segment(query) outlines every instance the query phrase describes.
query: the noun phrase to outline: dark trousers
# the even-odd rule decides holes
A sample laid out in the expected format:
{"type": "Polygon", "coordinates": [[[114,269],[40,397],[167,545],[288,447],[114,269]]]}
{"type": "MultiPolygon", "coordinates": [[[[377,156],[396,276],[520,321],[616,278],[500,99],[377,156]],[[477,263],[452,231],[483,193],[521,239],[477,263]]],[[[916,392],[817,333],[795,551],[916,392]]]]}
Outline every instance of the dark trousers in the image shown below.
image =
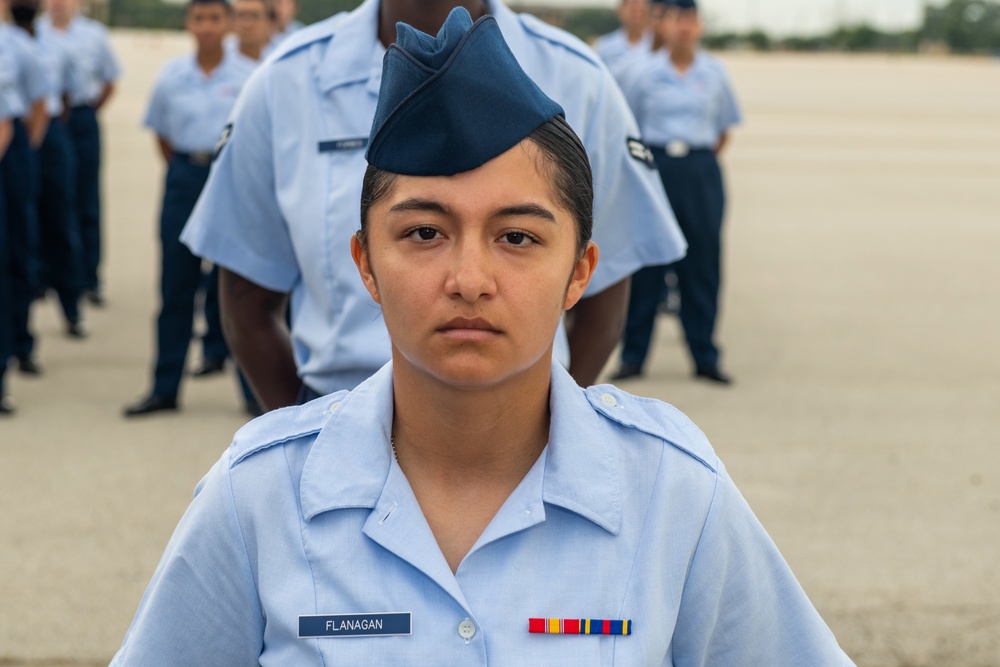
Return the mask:
{"type": "Polygon", "coordinates": [[[665,280],[669,265],[644,267],[632,275],[628,310],[621,354],[622,365],[641,369],[644,365],[648,354],[659,304],[665,299],[667,289],[665,280]]]}
{"type": "Polygon", "coordinates": [[[99,286],[98,269],[101,259],[101,227],[100,176],[101,148],[100,131],[95,111],[90,105],[74,106],[70,114],[69,129],[73,150],[75,177],[76,213],[83,247],[82,286],[83,290],[96,290],[99,286]]]}
{"type": "Polygon", "coordinates": [[[185,367],[185,363],[192,332],[197,293],[202,280],[201,259],[193,255],[180,241],[180,235],[192,211],[209,174],[209,166],[192,165],[183,157],[174,155],[168,167],[160,224],[161,256],[161,307],[157,319],[157,356],[155,368],[153,393],[160,396],[177,396],[185,367]]]}
{"type": "Polygon", "coordinates": [[[38,184],[37,173],[37,155],[30,147],[26,129],[20,121],[15,120],[13,139],[0,165],[6,196],[7,237],[10,278],[11,302],[9,308],[2,313],[11,321],[13,344],[12,353],[17,356],[28,356],[33,352],[34,338],[29,328],[30,307],[38,288],[38,237],[36,201],[38,184]]]}
{"type": "Polygon", "coordinates": [[[718,312],[718,300],[721,282],[721,234],[725,203],[721,171],[714,154],[706,150],[694,151],[682,158],[669,157],[663,150],[654,150],[654,157],[669,200],[680,227],[688,242],[686,257],[671,266],[651,267],[640,270],[633,278],[629,312],[623,342],[622,363],[641,368],[647,356],[658,306],[663,297],[666,270],[673,269],[677,275],[681,302],[679,315],[692,359],[697,369],[710,369],[718,366],[720,352],[714,341],[714,333],[718,312]]]}
{"type": "Polygon", "coordinates": [[[80,231],[74,204],[74,190],[75,174],[73,160],[73,151],[68,128],[63,122],[53,119],[39,152],[41,190],[38,203],[41,261],[40,282],[43,287],[51,287],[56,291],[66,320],[72,322],[79,320],[79,300],[82,283],[83,252],[80,231]]]}
{"type": "Polygon", "coordinates": [[[6,189],[4,180],[0,177],[0,398],[5,395],[4,379],[8,361],[12,353],[13,342],[12,337],[12,318],[7,315],[11,312],[11,263],[9,253],[6,196],[6,189]]]}
{"type": "MultiPolygon", "coordinates": [[[[209,271],[203,271],[201,285],[201,290],[204,294],[203,311],[206,324],[206,330],[202,338],[202,356],[205,361],[221,361],[226,359],[230,354],[221,323],[221,312],[219,296],[219,288],[218,269],[214,264],[209,271]]],[[[241,369],[237,366],[236,373],[245,406],[252,412],[260,412],[257,401],[241,369]]]]}

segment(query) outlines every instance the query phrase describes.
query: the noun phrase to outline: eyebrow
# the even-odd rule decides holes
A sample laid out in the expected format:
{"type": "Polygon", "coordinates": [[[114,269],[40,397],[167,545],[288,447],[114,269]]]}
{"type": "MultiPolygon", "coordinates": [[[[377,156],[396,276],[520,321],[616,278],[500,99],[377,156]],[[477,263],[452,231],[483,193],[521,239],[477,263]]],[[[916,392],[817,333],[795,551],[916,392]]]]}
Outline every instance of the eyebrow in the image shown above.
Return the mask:
{"type": "Polygon", "coordinates": [[[434,212],[444,214],[449,214],[450,210],[439,202],[432,200],[411,198],[400,202],[391,207],[390,212],[420,211],[425,212],[434,212]]]}
{"type": "Polygon", "coordinates": [[[495,213],[493,217],[508,217],[527,216],[540,218],[555,223],[556,221],[554,214],[547,209],[537,204],[524,204],[508,207],[504,207],[495,213]]]}
{"type": "MultiPolygon", "coordinates": [[[[495,218],[527,216],[540,218],[555,223],[556,219],[553,213],[538,204],[529,203],[500,208],[491,215],[495,218]]],[[[433,200],[415,198],[411,198],[402,201],[392,206],[389,212],[399,212],[414,211],[438,213],[449,216],[452,212],[449,208],[437,201],[433,200]]]]}

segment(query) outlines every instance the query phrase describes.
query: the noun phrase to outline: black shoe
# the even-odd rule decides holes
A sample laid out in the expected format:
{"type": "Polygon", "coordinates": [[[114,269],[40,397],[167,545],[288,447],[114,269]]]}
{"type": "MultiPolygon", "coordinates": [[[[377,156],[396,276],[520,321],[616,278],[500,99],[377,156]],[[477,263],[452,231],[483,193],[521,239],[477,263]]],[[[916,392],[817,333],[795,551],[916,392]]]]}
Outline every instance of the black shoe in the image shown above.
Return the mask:
{"type": "Polygon", "coordinates": [[[77,320],[67,322],[66,332],[68,337],[76,339],[83,339],[88,336],[88,332],[82,320],[77,319],[77,320]]]}
{"type": "Polygon", "coordinates": [[[91,305],[98,307],[102,307],[106,305],[106,299],[100,287],[85,291],[84,296],[91,305]]]}
{"type": "Polygon", "coordinates": [[[200,366],[192,372],[192,376],[198,378],[214,375],[222,372],[225,367],[225,359],[205,359],[200,366]]]}
{"type": "Polygon", "coordinates": [[[19,372],[26,375],[37,376],[42,375],[42,369],[39,363],[30,354],[17,357],[17,365],[19,372]]]}
{"type": "Polygon", "coordinates": [[[178,408],[176,397],[169,397],[163,396],[151,395],[136,403],[125,407],[124,414],[125,417],[131,417],[145,415],[165,411],[176,411],[178,408]]]}
{"type": "Polygon", "coordinates": [[[730,385],[733,381],[731,377],[724,373],[716,367],[699,369],[695,373],[696,377],[724,385],[730,385]]]}
{"type": "Polygon", "coordinates": [[[8,396],[0,397],[0,415],[11,415],[16,411],[15,406],[12,400],[8,396]]]}
{"type": "Polygon", "coordinates": [[[642,369],[639,367],[627,364],[622,364],[618,371],[611,378],[612,381],[620,381],[642,376],[642,369]]]}

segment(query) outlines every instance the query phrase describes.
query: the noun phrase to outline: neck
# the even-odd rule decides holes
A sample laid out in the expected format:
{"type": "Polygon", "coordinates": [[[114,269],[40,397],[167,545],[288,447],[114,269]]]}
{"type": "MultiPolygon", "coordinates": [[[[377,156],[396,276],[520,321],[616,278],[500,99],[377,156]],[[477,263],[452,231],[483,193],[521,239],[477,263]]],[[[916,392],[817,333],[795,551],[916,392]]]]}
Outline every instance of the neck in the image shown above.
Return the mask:
{"type": "Polygon", "coordinates": [[[634,27],[626,30],[626,37],[630,44],[637,44],[643,37],[645,33],[644,27],[634,27]]]}
{"type": "Polygon", "coordinates": [[[511,493],[537,459],[548,441],[549,415],[550,362],[548,355],[529,369],[495,387],[484,389],[470,389],[447,385],[403,361],[393,366],[394,400],[393,428],[398,462],[411,480],[450,485],[496,485],[511,493]]]}
{"type": "Polygon", "coordinates": [[[196,59],[200,69],[207,74],[212,72],[222,61],[224,56],[222,44],[220,43],[217,45],[208,46],[199,48],[196,57],[196,59]]]}
{"type": "Polygon", "coordinates": [[[262,49],[262,45],[251,45],[240,43],[239,50],[241,54],[255,61],[260,60],[262,49]]]}
{"type": "Polygon", "coordinates": [[[31,22],[25,23],[21,23],[15,22],[15,25],[25,31],[34,38],[35,33],[34,24],[31,22]]]}
{"type": "Polygon", "coordinates": [[[387,49],[396,39],[396,23],[402,21],[430,35],[436,35],[440,29],[451,10],[458,6],[466,7],[474,21],[489,12],[486,0],[382,0],[380,7],[378,38],[387,49]]]}
{"type": "Polygon", "coordinates": [[[681,47],[675,47],[671,49],[670,55],[671,61],[678,70],[686,70],[693,62],[695,55],[695,51],[693,48],[681,47]]]}
{"type": "Polygon", "coordinates": [[[50,19],[53,27],[60,30],[64,30],[67,29],[73,18],[73,14],[63,15],[50,14],[50,19]]]}

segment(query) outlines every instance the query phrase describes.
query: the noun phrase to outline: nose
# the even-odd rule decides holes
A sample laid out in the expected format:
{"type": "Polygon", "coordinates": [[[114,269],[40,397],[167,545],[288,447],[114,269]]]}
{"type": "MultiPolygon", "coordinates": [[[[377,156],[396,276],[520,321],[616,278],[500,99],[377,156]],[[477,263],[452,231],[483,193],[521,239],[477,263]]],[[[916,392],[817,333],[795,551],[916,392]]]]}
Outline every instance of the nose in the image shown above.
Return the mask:
{"type": "Polygon", "coordinates": [[[445,290],[450,295],[470,303],[474,302],[481,298],[488,298],[496,294],[497,286],[495,272],[488,245],[479,240],[466,237],[454,246],[450,270],[446,279],[445,290]]]}

